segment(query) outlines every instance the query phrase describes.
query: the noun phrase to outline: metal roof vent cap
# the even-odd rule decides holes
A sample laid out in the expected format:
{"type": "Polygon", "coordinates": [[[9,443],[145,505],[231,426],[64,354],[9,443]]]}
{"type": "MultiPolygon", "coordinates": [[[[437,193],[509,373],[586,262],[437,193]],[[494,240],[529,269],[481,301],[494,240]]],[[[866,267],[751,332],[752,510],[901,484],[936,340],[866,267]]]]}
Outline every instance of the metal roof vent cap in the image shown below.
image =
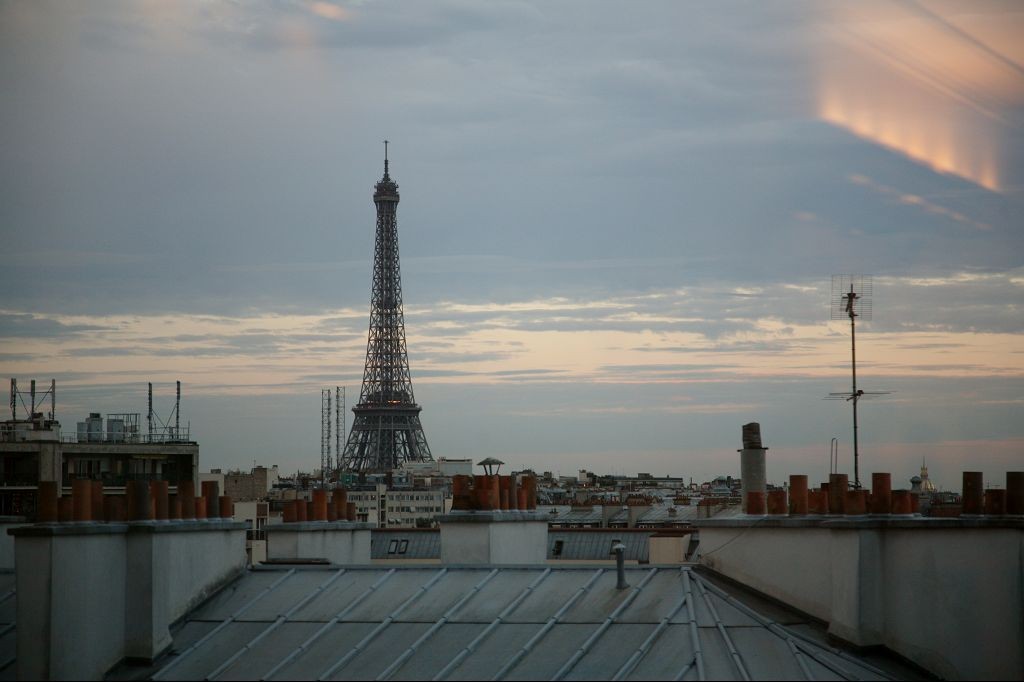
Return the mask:
{"type": "Polygon", "coordinates": [[[625,545],[620,542],[612,547],[612,551],[616,556],[617,584],[615,589],[622,590],[630,586],[629,585],[625,578],[624,553],[626,548],[625,545]]]}

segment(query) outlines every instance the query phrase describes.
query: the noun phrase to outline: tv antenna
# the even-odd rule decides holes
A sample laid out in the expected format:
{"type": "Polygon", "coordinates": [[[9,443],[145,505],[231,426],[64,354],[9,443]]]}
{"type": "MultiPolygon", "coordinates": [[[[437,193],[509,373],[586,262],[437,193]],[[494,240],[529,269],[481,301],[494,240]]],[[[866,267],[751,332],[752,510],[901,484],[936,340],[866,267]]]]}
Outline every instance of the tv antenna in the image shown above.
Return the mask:
{"type": "Polygon", "coordinates": [[[852,390],[848,392],[830,393],[825,400],[843,400],[852,403],[853,423],[854,476],[854,488],[860,490],[859,469],[859,451],[857,406],[861,399],[891,393],[887,391],[877,392],[866,392],[857,388],[855,330],[855,322],[857,318],[869,321],[872,317],[872,307],[873,283],[871,275],[832,275],[830,318],[834,320],[849,319],[851,330],[851,356],[852,390]]]}

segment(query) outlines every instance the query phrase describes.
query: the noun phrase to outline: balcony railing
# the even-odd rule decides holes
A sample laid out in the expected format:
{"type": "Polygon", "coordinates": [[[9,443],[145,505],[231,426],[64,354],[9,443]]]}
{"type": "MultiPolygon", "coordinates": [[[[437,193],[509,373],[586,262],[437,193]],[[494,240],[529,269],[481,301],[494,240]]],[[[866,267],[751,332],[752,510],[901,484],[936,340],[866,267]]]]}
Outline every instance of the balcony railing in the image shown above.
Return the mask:
{"type": "Polygon", "coordinates": [[[128,481],[167,481],[172,485],[176,485],[178,478],[176,473],[170,472],[157,473],[115,474],[104,473],[91,475],[83,474],[66,474],[62,480],[62,486],[67,487],[72,485],[72,481],[80,479],[102,481],[104,486],[117,487],[125,487],[128,481]]]}
{"type": "Polygon", "coordinates": [[[38,487],[39,479],[38,473],[27,474],[11,473],[0,473],[0,486],[5,487],[38,487]]]}
{"type": "Polygon", "coordinates": [[[67,434],[62,436],[61,442],[65,443],[96,444],[193,444],[188,427],[183,427],[174,432],[156,433],[152,434],[118,433],[67,434]]]}

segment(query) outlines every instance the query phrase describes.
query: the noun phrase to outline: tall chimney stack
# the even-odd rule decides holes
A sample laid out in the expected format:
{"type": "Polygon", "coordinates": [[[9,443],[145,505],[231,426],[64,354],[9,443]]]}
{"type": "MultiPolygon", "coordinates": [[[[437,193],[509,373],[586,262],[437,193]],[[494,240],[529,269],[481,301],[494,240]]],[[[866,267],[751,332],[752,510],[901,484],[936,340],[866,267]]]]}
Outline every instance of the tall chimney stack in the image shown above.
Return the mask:
{"type": "Polygon", "coordinates": [[[747,497],[749,492],[760,493],[763,498],[766,492],[766,460],[765,455],[767,448],[763,447],[762,443],[759,423],[754,422],[743,425],[742,430],[743,449],[739,451],[741,455],[741,489],[742,511],[748,513],[747,497]]]}

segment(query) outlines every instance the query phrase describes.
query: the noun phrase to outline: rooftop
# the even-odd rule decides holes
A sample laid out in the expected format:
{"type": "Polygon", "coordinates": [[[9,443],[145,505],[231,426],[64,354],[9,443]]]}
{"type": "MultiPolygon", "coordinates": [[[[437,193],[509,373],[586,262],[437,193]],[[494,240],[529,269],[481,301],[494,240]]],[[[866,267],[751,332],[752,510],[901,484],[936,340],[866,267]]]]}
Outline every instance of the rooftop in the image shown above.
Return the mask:
{"type": "Polygon", "coordinates": [[[627,568],[628,588],[617,590],[615,567],[512,567],[453,566],[379,567],[277,566],[254,569],[190,614],[174,633],[173,651],[151,668],[120,667],[114,678],[151,676],[155,679],[753,679],[890,679],[915,673],[829,647],[806,619],[775,609],[760,613],[690,566],[627,568]]]}

